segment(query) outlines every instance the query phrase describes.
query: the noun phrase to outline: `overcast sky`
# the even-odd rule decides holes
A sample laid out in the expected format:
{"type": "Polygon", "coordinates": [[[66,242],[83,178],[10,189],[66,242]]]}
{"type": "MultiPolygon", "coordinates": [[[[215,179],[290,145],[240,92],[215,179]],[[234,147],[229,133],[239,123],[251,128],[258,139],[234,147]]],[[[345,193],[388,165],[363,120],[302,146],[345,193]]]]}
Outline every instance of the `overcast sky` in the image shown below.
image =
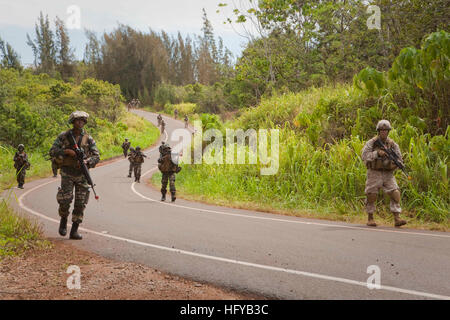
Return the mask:
{"type": "Polygon", "coordinates": [[[81,29],[73,29],[69,30],[72,45],[76,50],[76,58],[82,58],[85,43],[84,28],[95,31],[98,35],[104,31],[110,31],[120,23],[129,25],[134,28],[143,31],[147,31],[151,28],[156,31],[164,30],[174,34],[180,30],[184,36],[188,34],[200,34],[202,26],[202,7],[205,9],[212,24],[216,35],[223,38],[225,44],[235,55],[239,55],[245,40],[241,37],[228,25],[223,24],[227,17],[232,17],[232,8],[221,8],[218,14],[218,2],[227,2],[223,0],[127,0],[117,1],[95,0],[0,0],[0,37],[9,42],[20,55],[23,63],[33,63],[32,51],[26,44],[26,34],[29,33],[34,39],[34,26],[41,11],[49,16],[53,29],[56,16],[67,22],[73,21],[74,14],[67,13],[68,8],[73,5],[77,6],[80,11],[80,21],[81,29]]]}

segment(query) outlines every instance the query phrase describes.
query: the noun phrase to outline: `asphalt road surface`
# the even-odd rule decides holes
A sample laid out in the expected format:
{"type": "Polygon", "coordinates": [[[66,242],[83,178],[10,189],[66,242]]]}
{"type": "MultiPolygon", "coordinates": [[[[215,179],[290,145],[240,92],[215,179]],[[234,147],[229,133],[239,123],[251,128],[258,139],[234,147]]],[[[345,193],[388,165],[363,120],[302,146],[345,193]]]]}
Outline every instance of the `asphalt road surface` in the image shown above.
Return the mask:
{"type": "MultiPolygon", "coordinates": [[[[91,170],[101,201],[95,201],[92,196],[85,213],[85,219],[80,229],[84,239],[72,244],[113,259],[141,263],[175,275],[239,290],[266,295],[271,298],[288,299],[450,299],[450,234],[446,233],[388,228],[371,229],[365,226],[283,216],[207,205],[178,199],[174,204],[160,202],[160,192],[147,186],[145,182],[157,171],[158,146],[145,152],[148,156],[143,166],[141,184],[134,183],[134,179],[127,178],[129,162],[125,159],[91,170]],[[366,283],[377,284],[377,278],[381,287],[370,289],[366,283]]],[[[56,195],[60,179],[50,178],[27,183],[24,190],[14,190],[18,197],[17,208],[35,217],[42,223],[47,237],[58,239],[58,219],[56,195]]],[[[164,117],[168,134],[160,136],[172,146],[179,143],[171,140],[171,133],[176,129],[185,127],[183,122],[164,117]]],[[[134,112],[156,124],[156,114],[140,111],[134,112]]]]}

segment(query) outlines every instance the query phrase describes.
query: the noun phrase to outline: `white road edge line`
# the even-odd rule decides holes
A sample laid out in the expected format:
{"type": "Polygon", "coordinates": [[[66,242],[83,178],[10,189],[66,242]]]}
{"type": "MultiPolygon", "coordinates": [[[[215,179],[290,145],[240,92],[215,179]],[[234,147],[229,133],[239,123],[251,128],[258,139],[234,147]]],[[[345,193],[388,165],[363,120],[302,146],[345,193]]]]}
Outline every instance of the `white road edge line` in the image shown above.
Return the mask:
{"type": "MultiPolygon", "coordinates": [[[[189,251],[171,248],[134,240],[112,235],[110,235],[84,228],[80,228],[82,231],[104,237],[122,241],[129,243],[166,251],[217,261],[257,268],[267,270],[281,272],[337,282],[367,287],[367,283],[343,278],[324,275],[302,271],[276,267],[248,262],[220,257],[202,254],[189,251]]],[[[383,290],[435,299],[450,300],[450,296],[441,295],[417,291],[382,285],[379,290],[383,290]]],[[[52,180],[37,186],[27,191],[18,198],[19,206],[30,213],[43,219],[59,224],[59,221],[42,214],[24,205],[23,200],[26,196],[32,192],[49,184],[56,182],[52,180]]],[[[171,204],[174,206],[190,209],[207,211],[229,215],[235,215],[216,211],[187,207],[171,204]]],[[[137,192],[134,187],[136,183],[133,183],[131,188],[139,196],[150,201],[155,202],[156,200],[146,197],[137,192]]],[[[258,217],[254,217],[256,218],[286,222],[298,222],[296,221],[258,217]]],[[[156,167],[144,173],[144,176],[157,169],[156,167]]],[[[238,215],[244,217],[251,217],[244,215],[238,215]]],[[[395,232],[399,234],[404,232],[395,232]]],[[[166,142],[167,140],[167,132],[166,134],[166,142]]],[[[365,230],[367,229],[359,228],[365,230]]]]}
{"type": "MultiPolygon", "coordinates": [[[[387,230],[379,229],[372,229],[360,227],[342,225],[300,221],[282,219],[265,217],[247,215],[235,213],[230,213],[219,211],[207,209],[198,208],[186,206],[170,203],[162,202],[145,196],[138,192],[135,188],[135,182],[131,186],[132,191],[137,195],[142,198],[152,202],[156,202],[165,205],[172,206],[185,209],[189,209],[195,211],[199,211],[229,216],[272,221],[290,223],[312,225],[319,226],[334,227],[367,231],[380,232],[386,232],[400,234],[416,235],[425,236],[437,237],[450,238],[450,235],[446,235],[423,233],[404,231],[387,230]]],[[[157,169],[157,166],[141,175],[144,177],[157,169]]]]}
{"type": "MultiPolygon", "coordinates": [[[[82,231],[96,235],[133,244],[185,255],[197,257],[205,259],[246,266],[272,271],[283,272],[290,274],[298,275],[337,282],[367,287],[367,283],[354,280],[307,272],[259,264],[236,260],[220,257],[196,253],[189,251],[171,248],[116,236],[110,235],[84,228],[80,228],[82,231]]],[[[433,299],[450,300],[450,296],[440,295],[417,291],[382,285],[379,290],[383,290],[417,296],[425,297],[433,299]]],[[[21,208],[36,216],[49,221],[59,224],[58,220],[51,218],[32,209],[27,207],[23,202],[24,197],[30,193],[51,183],[56,181],[49,181],[33,188],[21,195],[18,200],[21,208]]]]}

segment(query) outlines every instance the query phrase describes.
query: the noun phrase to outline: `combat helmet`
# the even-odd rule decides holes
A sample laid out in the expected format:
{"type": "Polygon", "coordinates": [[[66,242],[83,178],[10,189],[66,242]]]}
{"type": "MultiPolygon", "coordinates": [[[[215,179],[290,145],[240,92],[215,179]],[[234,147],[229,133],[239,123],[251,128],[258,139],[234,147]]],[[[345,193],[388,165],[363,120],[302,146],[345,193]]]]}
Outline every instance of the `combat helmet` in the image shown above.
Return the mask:
{"type": "Polygon", "coordinates": [[[80,118],[84,119],[86,123],[87,123],[89,116],[89,114],[83,111],[74,111],[69,117],[69,123],[74,124],[72,123],[76,120],[74,119],[80,119],[80,118]]]}
{"type": "Polygon", "coordinates": [[[376,129],[377,131],[384,130],[392,130],[392,127],[389,121],[387,120],[382,120],[378,122],[376,129]]]}
{"type": "Polygon", "coordinates": [[[18,146],[18,150],[23,149],[24,151],[25,148],[23,144],[19,144],[18,146]]]}
{"type": "Polygon", "coordinates": [[[138,151],[142,150],[141,149],[140,145],[139,147],[138,145],[135,150],[138,151]]]}

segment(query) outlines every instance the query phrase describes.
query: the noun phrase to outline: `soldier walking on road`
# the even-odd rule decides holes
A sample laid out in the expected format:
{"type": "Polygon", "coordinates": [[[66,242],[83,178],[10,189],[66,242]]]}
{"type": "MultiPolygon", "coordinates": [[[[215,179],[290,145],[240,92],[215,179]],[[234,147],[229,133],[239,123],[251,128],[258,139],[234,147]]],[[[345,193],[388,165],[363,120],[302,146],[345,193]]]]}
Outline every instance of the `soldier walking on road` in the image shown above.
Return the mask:
{"type": "Polygon", "coordinates": [[[135,181],[136,182],[140,183],[141,171],[142,164],[144,163],[144,158],[146,158],[146,154],[145,156],[141,151],[141,149],[138,145],[136,148],[133,160],[134,169],[135,181]]]}
{"type": "Polygon", "coordinates": [[[55,159],[52,158],[51,161],[51,163],[53,175],[54,178],[57,177],[58,171],[58,166],[55,160],[55,159]]]}
{"type": "Polygon", "coordinates": [[[164,120],[162,120],[161,123],[161,134],[164,133],[165,127],[166,125],[164,120]]]}
{"type": "Polygon", "coordinates": [[[185,115],[184,120],[185,124],[185,128],[188,128],[188,122],[189,120],[187,115],[185,115]]]}
{"type": "Polygon", "coordinates": [[[134,170],[134,163],[135,149],[131,147],[130,150],[130,152],[128,156],[128,159],[130,163],[129,168],[129,172],[128,177],[131,178],[134,170]]]}
{"type": "Polygon", "coordinates": [[[406,221],[400,219],[400,214],[402,210],[400,206],[401,196],[398,185],[394,176],[394,172],[398,168],[394,162],[388,158],[386,152],[381,149],[380,145],[384,145],[388,150],[392,150],[397,157],[400,163],[404,164],[399,146],[392,139],[388,138],[389,133],[392,128],[388,120],[381,120],[377,126],[378,135],[367,142],[362,151],[362,159],[365,163],[367,167],[367,178],[365,191],[367,198],[366,205],[366,209],[368,216],[368,221],[367,225],[373,227],[377,227],[373,216],[376,210],[376,205],[377,195],[380,189],[390,196],[390,209],[394,216],[395,220],[395,227],[400,227],[406,224],[406,221]]]}
{"type": "Polygon", "coordinates": [[[161,114],[158,114],[157,118],[158,122],[158,126],[161,126],[162,118],[161,114]]]}
{"type": "Polygon", "coordinates": [[[71,203],[74,198],[74,194],[73,190],[75,189],[75,197],[74,208],[72,214],[72,227],[70,233],[70,239],[81,240],[82,236],[78,232],[78,227],[82,222],[85,208],[89,199],[89,185],[86,178],[81,171],[74,147],[70,136],[72,135],[77,143],[84,153],[85,157],[85,162],[88,168],[94,168],[100,160],[100,155],[94,139],[85,132],[83,128],[88,120],[89,116],[86,112],[76,111],[71,114],[69,118],[69,123],[73,124],[73,128],[60,134],[54,142],[50,150],[51,156],[56,158],[58,165],[61,169],[61,186],[57,194],[57,200],[59,204],[59,214],[61,218],[59,229],[59,234],[64,237],[67,233],[67,220],[71,203]]]}
{"type": "Polygon", "coordinates": [[[29,170],[30,166],[30,162],[29,162],[27,154],[25,152],[25,148],[23,144],[18,145],[18,150],[15,154],[13,159],[14,163],[14,166],[16,170],[16,175],[18,184],[18,188],[23,189],[24,189],[23,186],[25,182],[26,170],[29,170]]]}
{"type": "Polygon", "coordinates": [[[178,111],[176,108],[174,111],[174,118],[177,119],[178,115],[178,111]]]}
{"type": "Polygon", "coordinates": [[[122,147],[124,156],[126,159],[128,155],[128,151],[131,145],[132,144],[128,141],[130,140],[126,138],[121,147],[122,147]]]}
{"type": "Polygon", "coordinates": [[[172,155],[171,149],[169,145],[163,142],[159,148],[160,156],[158,160],[158,169],[162,172],[162,176],[161,185],[162,183],[161,192],[162,196],[161,201],[166,201],[167,185],[168,181],[170,185],[171,199],[174,203],[176,199],[175,175],[181,171],[181,169],[178,165],[178,157],[174,163],[173,158],[178,155],[172,155]]]}

